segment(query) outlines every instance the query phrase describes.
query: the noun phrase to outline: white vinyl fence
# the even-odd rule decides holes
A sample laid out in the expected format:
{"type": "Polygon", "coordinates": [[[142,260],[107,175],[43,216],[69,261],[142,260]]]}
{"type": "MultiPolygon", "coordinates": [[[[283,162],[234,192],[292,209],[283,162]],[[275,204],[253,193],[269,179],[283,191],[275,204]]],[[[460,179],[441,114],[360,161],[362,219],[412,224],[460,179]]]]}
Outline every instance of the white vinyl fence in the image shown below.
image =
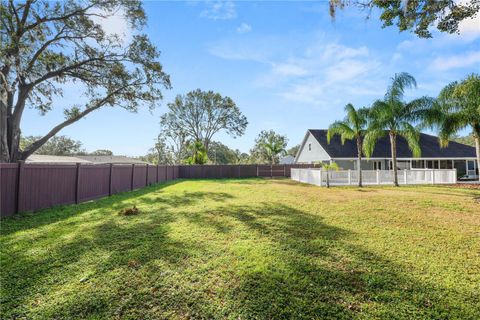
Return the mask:
{"type": "MultiPolygon", "coordinates": [[[[326,186],[327,182],[327,173],[330,185],[335,186],[358,185],[358,172],[355,170],[327,171],[316,168],[291,168],[291,179],[300,182],[322,186],[326,186]]],[[[427,169],[425,170],[398,170],[398,182],[403,185],[412,184],[453,184],[457,182],[457,173],[455,169],[427,169]]],[[[393,184],[394,178],[393,171],[381,170],[362,170],[362,181],[363,185],[389,185],[393,184]]]]}

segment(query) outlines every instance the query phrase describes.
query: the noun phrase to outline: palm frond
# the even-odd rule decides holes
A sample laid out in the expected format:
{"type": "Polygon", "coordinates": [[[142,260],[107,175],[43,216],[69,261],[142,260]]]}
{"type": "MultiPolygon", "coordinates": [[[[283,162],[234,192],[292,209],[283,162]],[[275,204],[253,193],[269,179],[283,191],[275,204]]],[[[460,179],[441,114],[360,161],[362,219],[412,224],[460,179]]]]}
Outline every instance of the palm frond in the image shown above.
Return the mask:
{"type": "Polygon", "coordinates": [[[370,158],[373,153],[376,144],[378,140],[382,137],[386,135],[386,131],[381,129],[370,129],[366,134],[363,143],[363,152],[367,158],[370,158]]]}
{"type": "Polygon", "coordinates": [[[421,150],[422,152],[420,145],[420,131],[408,122],[404,122],[400,124],[400,130],[396,133],[401,136],[406,140],[410,150],[412,151],[413,157],[417,157],[415,158],[421,157],[421,150]]]}
{"type": "Polygon", "coordinates": [[[458,113],[453,113],[444,115],[442,122],[439,127],[439,142],[441,147],[448,147],[449,141],[455,133],[467,127],[468,125],[468,120],[466,119],[464,114],[458,113]]]}
{"type": "Polygon", "coordinates": [[[415,78],[407,72],[403,72],[401,73],[395,74],[385,96],[385,100],[390,101],[399,101],[403,100],[405,89],[412,88],[416,88],[417,84],[415,78]]]}
{"type": "Polygon", "coordinates": [[[344,121],[337,121],[330,125],[328,130],[327,133],[327,143],[330,143],[331,139],[334,135],[339,135],[341,136],[342,144],[344,144],[345,140],[348,139],[352,139],[355,137],[355,133],[351,127],[344,121]]]}

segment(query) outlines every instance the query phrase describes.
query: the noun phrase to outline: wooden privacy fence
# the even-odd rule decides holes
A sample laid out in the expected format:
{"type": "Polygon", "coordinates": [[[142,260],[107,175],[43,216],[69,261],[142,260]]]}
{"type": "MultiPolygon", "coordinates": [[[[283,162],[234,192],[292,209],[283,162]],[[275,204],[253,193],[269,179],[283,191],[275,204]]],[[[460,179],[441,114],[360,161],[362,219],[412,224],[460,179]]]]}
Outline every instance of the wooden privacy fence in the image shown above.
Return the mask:
{"type": "Polygon", "coordinates": [[[312,165],[195,165],[189,166],[139,165],[116,165],[109,164],[101,165],[79,164],[27,164],[21,162],[17,163],[0,163],[0,216],[3,217],[12,215],[18,212],[33,211],[58,205],[73,204],[112,195],[121,192],[138,189],[153,184],[183,178],[191,179],[269,177],[290,177],[291,168],[308,168],[312,165]]]}

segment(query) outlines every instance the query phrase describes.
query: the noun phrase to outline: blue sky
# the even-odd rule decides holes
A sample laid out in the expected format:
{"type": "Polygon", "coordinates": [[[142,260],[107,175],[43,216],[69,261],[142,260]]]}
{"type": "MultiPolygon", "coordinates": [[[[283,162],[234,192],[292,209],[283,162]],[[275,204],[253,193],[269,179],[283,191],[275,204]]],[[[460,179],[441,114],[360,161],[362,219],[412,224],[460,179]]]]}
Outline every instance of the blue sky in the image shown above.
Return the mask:
{"type": "MultiPolygon", "coordinates": [[[[407,99],[425,95],[436,96],[441,88],[451,81],[460,79],[472,72],[480,72],[480,18],[461,23],[461,35],[434,34],[434,39],[417,39],[413,33],[399,33],[395,27],[382,29],[375,11],[367,21],[365,13],[353,8],[339,12],[334,22],[329,18],[327,1],[293,2],[150,2],[144,5],[149,20],[146,32],[162,53],[161,60],[166,72],[170,74],[173,88],[165,92],[164,99],[153,112],[145,109],[133,114],[121,109],[106,108],[90,115],[60,132],[82,142],[87,150],[110,149],[116,154],[143,155],[153,144],[159,129],[159,118],[166,110],[166,104],[177,95],[196,89],[212,90],[231,97],[247,117],[249,122],[245,136],[234,139],[224,134],[218,134],[213,138],[233,148],[248,152],[260,130],[272,129],[289,137],[289,147],[298,144],[308,128],[326,128],[334,120],[343,118],[343,106],[350,102],[357,106],[367,106],[374,100],[383,96],[390,77],[397,72],[407,71],[417,78],[418,88],[409,92],[407,99]]],[[[63,119],[62,107],[81,99],[78,88],[72,86],[65,89],[64,99],[58,99],[58,107],[41,117],[36,110],[29,109],[23,118],[22,129],[23,135],[42,135],[63,119]]],[[[123,18],[119,16],[102,22],[108,32],[123,32],[128,39],[129,33],[123,18]]]]}

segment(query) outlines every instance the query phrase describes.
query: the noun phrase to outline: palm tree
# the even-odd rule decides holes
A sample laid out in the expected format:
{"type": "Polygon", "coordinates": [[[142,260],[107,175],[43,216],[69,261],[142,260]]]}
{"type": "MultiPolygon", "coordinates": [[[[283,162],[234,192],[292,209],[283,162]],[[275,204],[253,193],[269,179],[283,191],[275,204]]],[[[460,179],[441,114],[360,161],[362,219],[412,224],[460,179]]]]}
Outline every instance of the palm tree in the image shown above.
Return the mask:
{"type": "Polygon", "coordinates": [[[208,159],[206,148],[200,140],[197,140],[192,143],[188,144],[187,148],[190,153],[191,151],[191,156],[186,159],[186,163],[189,164],[198,164],[202,165],[206,163],[207,163],[208,159]]]}
{"type": "Polygon", "coordinates": [[[330,143],[331,138],[335,135],[340,134],[342,146],[348,138],[349,140],[356,139],[357,152],[358,158],[357,158],[358,182],[358,186],[362,187],[361,163],[362,157],[363,139],[366,133],[368,110],[367,108],[361,108],[356,110],[352,104],[348,104],[345,106],[346,118],[342,121],[337,121],[330,125],[327,134],[327,142],[330,143]]]}
{"type": "Polygon", "coordinates": [[[338,171],[339,169],[339,167],[337,163],[333,162],[331,163],[320,163],[321,168],[323,168],[325,169],[327,174],[326,177],[326,185],[328,189],[330,186],[330,182],[329,173],[331,170],[338,171]]]}
{"type": "Polygon", "coordinates": [[[414,100],[408,103],[403,101],[405,89],[416,87],[416,82],[413,76],[404,72],[395,75],[392,79],[391,83],[383,100],[378,100],[374,102],[369,112],[370,124],[367,132],[365,136],[363,147],[365,155],[370,158],[378,140],[388,134],[390,139],[392,164],[394,173],[394,185],[398,187],[397,162],[396,149],[397,137],[401,136],[405,139],[414,157],[421,157],[421,150],[419,142],[420,133],[419,129],[413,126],[411,122],[416,121],[421,111],[432,100],[426,97],[414,100]]]}
{"type": "Polygon", "coordinates": [[[266,139],[268,140],[264,142],[263,141],[262,146],[266,152],[271,162],[271,164],[276,164],[278,159],[278,155],[286,153],[286,151],[283,143],[274,137],[273,136],[266,139]]]}
{"type": "Polygon", "coordinates": [[[424,119],[427,126],[437,126],[439,133],[439,142],[442,147],[447,147],[449,141],[457,132],[469,127],[472,131],[476,149],[477,168],[480,168],[480,75],[476,74],[472,74],[460,82],[452,82],[442,89],[435,103],[433,103],[430,109],[425,112],[424,119]]]}

